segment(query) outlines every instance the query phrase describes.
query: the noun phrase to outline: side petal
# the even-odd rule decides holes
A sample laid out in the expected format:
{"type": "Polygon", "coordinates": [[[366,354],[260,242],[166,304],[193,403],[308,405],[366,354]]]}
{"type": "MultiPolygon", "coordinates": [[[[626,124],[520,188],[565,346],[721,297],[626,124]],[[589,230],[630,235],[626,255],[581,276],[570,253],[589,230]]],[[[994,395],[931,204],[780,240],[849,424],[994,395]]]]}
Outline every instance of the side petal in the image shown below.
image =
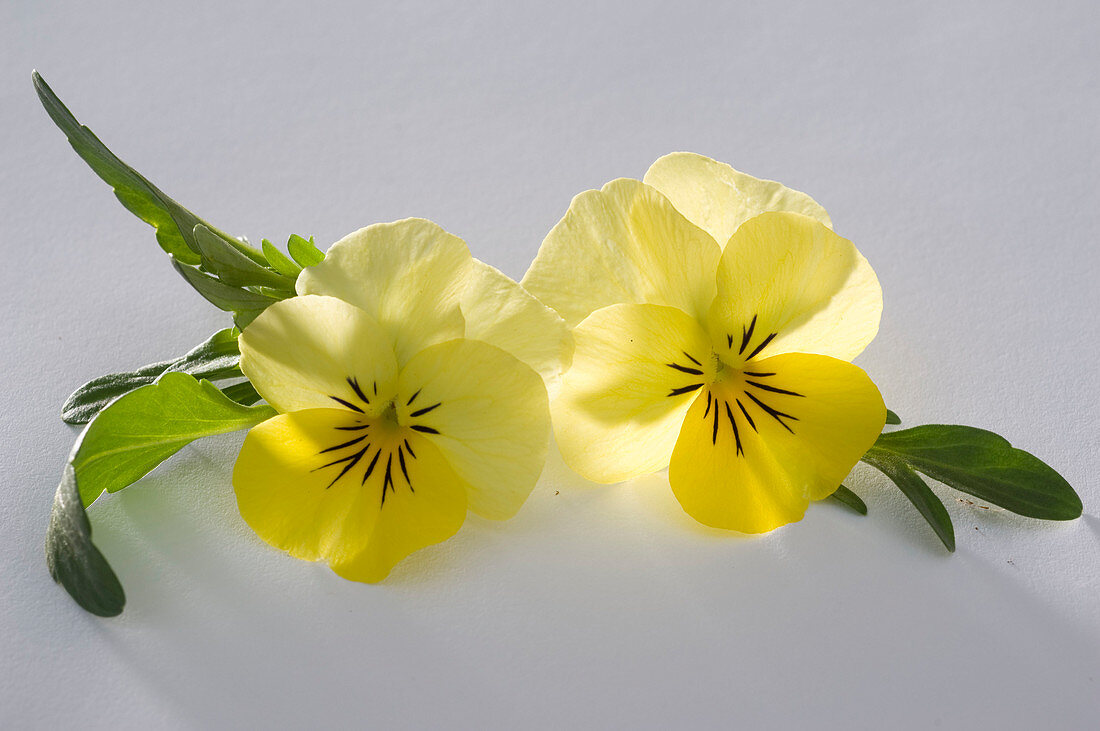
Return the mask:
{"type": "Polygon", "coordinates": [[[801,519],[810,500],[822,499],[832,493],[878,436],[885,422],[886,409],[878,389],[860,368],[844,361],[819,355],[785,354],[754,363],[754,371],[737,374],[719,382],[697,397],[686,417],[669,465],[669,479],[674,493],[687,514],[706,525],[748,533],[762,533],[801,519]]]}
{"type": "Polygon", "coordinates": [[[787,211],[810,216],[831,229],[831,221],[824,208],[806,194],[789,188],[775,181],[759,179],[736,170],[728,165],[695,153],[677,152],[659,158],[647,171],[643,181],[663,193],[684,216],[711,235],[723,247],[742,223],[761,213],[772,211],[787,211]]]}
{"type": "Polygon", "coordinates": [[[715,348],[725,362],[735,364],[756,358],[788,352],[816,353],[849,360],[857,356],[876,335],[882,310],[882,291],[873,269],[851,242],[840,237],[817,220],[795,213],[764,213],[745,222],[730,240],[723,253],[717,275],[717,295],[711,307],[708,325],[715,348]]]}
{"type": "Polygon", "coordinates": [[[377,321],[361,309],[333,297],[301,296],[278,302],[270,306],[245,328],[239,339],[241,369],[262,396],[280,412],[317,408],[345,408],[374,413],[376,396],[392,395],[397,375],[397,364],[389,336],[377,321]]]}
{"type": "Polygon", "coordinates": [[[465,338],[485,341],[510,353],[540,374],[549,388],[556,386],[571,350],[571,339],[565,322],[556,312],[539,301],[514,281],[495,268],[476,259],[471,259],[461,296],[460,304],[466,323],[465,338]]]}
{"type": "Polygon", "coordinates": [[[471,258],[466,244],[431,221],[411,218],[391,223],[375,224],[350,234],[333,245],[322,262],[306,269],[298,276],[296,288],[299,295],[316,294],[337,297],[362,309],[376,319],[390,333],[399,362],[404,364],[418,351],[431,344],[463,336],[464,324],[459,302],[464,277],[471,258]]]}
{"type": "Polygon", "coordinates": [[[253,428],[245,439],[232,476],[241,516],[265,542],[301,559],[326,561],[338,574],[352,580],[374,582],[382,580],[396,563],[415,550],[444,540],[456,532],[465,518],[465,487],[434,446],[420,439],[415,446],[417,458],[405,460],[403,472],[393,465],[388,472],[371,460],[380,444],[388,457],[395,445],[384,436],[331,452],[334,440],[347,440],[350,432],[339,430],[350,423],[347,410],[313,409],[278,416],[253,428]]]}
{"type": "Polygon", "coordinates": [[[544,303],[554,308],[571,327],[601,307],[622,303],[645,303],[677,307],[687,313],[703,317],[714,293],[713,275],[721,249],[707,234],[686,220],[660,192],[636,180],[620,179],[606,184],[602,190],[583,192],[573,200],[566,214],[547,236],[521,284],[544,303]]]}
{"type": "Polygon", "coordinates": [[[623,304],[599,309],[579,324],[574,332],[575,348],[572,366],[563,378],[561,392],[552,405],[553,423],[558,447],[566,464],[587,479],[603,483],[613,483],[658,471],[668,465],[678,431],[694,394],[713,376],[714,362],[706,334],[694,319],[676,308],[655,305],[623,304]]]}
{"type": "Polygon", "coordinates": [[[396,405],[397,421],[404,427],[413,430],[438,447],[458,476],[469,485],[468,501],[470,509],[487,519],[507,519],[517,512],[537,482],[545,462],[550,428],[546,389],[541,377],[531,368],[503,350],[482,341],[459,339],[432,346],[417,354],[400,372],[396,405]]]}

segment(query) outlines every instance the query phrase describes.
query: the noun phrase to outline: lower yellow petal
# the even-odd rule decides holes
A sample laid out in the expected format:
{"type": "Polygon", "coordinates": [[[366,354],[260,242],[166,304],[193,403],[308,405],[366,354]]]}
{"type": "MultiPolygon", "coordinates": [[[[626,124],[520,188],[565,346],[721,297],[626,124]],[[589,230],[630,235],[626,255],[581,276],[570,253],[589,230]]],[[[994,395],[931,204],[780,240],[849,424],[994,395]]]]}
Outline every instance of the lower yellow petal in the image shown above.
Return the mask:
{"type": "Polygon", "coordinates": [[[415,433],[382,418],[371,418],[340,409],[312,409],[279,415],[253,428],[245,439],[232,476],[241,516],[264,541],[301,559],[326,561],[338,574],[358,581],[380,581],[398,561],[417,549],[445,540],[456,532],[465,518],[465,484],[456,476],[438,450],[415,433]]]}
{"type": "Polygon", "coordinates": [[[819,355],[787,354],[752,362],[752,370],[730,372],[697,396],[685,419],[671,459],[668,479],[683,509],[702,524],[749,533],[761,533],[801,519],[810,500],[822,499],[831,494],[879,435],[885,422],[885,407],[878,389],[860,368],[841,360],[819,355]]]}
{"type": "Polygon", "coordinates": [[[551,406],[556,440],[565,463],[585,478],[602,483],[612,483],[655,472],[667,467],[681,422],[694,394],[712,376],[714,364],[707,335],[693,317],[675,308],[648,304],[620,304],[597,310],[574,330],[575,350],[572,366],[563,378],[560,394],[551,406]]]}

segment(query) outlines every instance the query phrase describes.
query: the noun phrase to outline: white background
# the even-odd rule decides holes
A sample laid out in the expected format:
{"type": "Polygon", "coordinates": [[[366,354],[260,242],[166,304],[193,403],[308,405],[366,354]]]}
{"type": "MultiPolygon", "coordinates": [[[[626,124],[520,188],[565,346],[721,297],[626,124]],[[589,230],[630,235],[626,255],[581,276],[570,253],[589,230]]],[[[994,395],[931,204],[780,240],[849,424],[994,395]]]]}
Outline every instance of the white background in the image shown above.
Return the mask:
{"type": "Polygon", "coordinates": [[[296,2],[80,3],[4,0],[0,6],[0,294],[3,304],[2,498],[0,502],[0,727],[576,727],[1097,728],[1100,717],[1100,518],[1098,514],[1100,199],[1100,23],[1095,3],[849,3],[700,5],[670,2],[434,5],[296,2]],[[620,176],[640,177],[652,160],[674,149],[697,151],[813,194],[876,267],[886,298],[881,334],[859,361],[908,424],[949,421],[987,427],[1052,463],[1082,493],[1086,516],[1069,524],[1042,523],[965,505],[944,489],[960,548],[951,556],[885,478],[859,470],[850,483],[871,505],[865,519],[832,504],[814,505],[802,522],[754,539],[701,528],[680,511],[662,475],[608,488],[583,483],[552,456],[543,479],[518,518],[500,525],[471,517],[456,538],[407,559],[382,586],[357,585],[263,545],[237,515],[229,477],[240,435],[197,443],[140,483],[90,509],[96,538],[128,590],[126,613],[110,621],[86,615],[48,578],[41,549],[50,502],[75,432],[56,417],[66,394],[91,377],[179,354],[228,322],[177,278],[147,227],[123,210],[54,129],[32,93],[33,66],[112,149],[201,216],[234,233],[284,242],[289,233],[313,234],[324,246],[360,226],[414,215],[431,218],[468,241],[473,253],[518,278],[574,194],[620,176]]]}

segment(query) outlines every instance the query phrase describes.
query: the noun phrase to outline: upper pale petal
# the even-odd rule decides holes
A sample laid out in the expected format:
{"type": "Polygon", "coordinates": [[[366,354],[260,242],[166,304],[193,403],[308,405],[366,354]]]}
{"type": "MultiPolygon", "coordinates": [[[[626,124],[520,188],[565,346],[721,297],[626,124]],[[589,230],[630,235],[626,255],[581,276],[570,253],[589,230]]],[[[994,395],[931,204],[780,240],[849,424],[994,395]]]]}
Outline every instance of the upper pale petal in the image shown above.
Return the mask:
{"type": "Polygon", "coordinates": [[[458,475],[468,484],[468,507],[481,516],[496,519],[509,518],[519,510],[537,481],[545,461],[550,428],[546,388],[539,374],[505,351],[481,341],[460,339],[428,347],[416,355],[400,372],[396,404],[398,421],[426,437],[438,448],[458,475]]]}
{"type": "Polygon", "coordinates": [[[460,301],[461,309],[466,321],[466,338],[483,341],[507,351],[539,373],[550,388],[555,387],[564,364],[570,355],[572,341],[564,321],[556,312],[539,301],[514,281],[493,267],[476,259],[471,259],[460,301]]]}
{"type": "Polygon", "coordinates": [[[620,304],[597,310],[575,328],[575,350],[572,368],[564,375],[560,395],[552,404],[553,422],[557,442],[565,463],[587,479],[607,484],[662,470],[667,465],[682,421],[696,391],[713,375],[714,364],[707,336],[694,318],[675,308],[655,305],[620,304]]]}
{"type": "Polygon", "coordinates": [[[350,234],[333,245],[322,262],[306,269],[299,275],[296,286],[299,295],[317,294],[337,297],[366,311],[390,333],[399,362],[404,364],[417,352],[430,344],[463,336],[465,325],[459,302],[471,256],[465,243],[431,221],[411,218],[391,223],[375,224],[350,234]]]}
{"type": "Polygon", "coordinates": [[[365,389],[371,394],[392,395],[397,376],[397,364],[389,335],[374,318],[359,308],[333,297],[301,296],[278,302],[270,306],[245,329],[239,339],[241,369],[262,397],[281,412],[315,408],[337,408],[349,402],[357,409],[371,410],[356,391],[365,389]]]}
{"type": "Polygon", "coordinates": [[[882,307],[882,291],[873,269],[850,241],[843,239],[818,221],[797,213],[764,213],[745,222],[732,237],[722,256],[717,275],[717,294],[710,311],[708,324],[715,350],[725,362],[735,365],[748,359],[790,352],[818,353],[850,361],[861,352],[877,333],[882,307]]]}
{"type": "Polygon", "coordinates": [[[736,170],[728,165],[695,153],[675,152],[660,158],[647,171],[643,181],[660,191],[691,221],[708,232],[723,247],[741,224],[760,213],[772,211],[788,211],[812,217],[831,228],[831,221],[825,210],[809,196],[773,181],[759,179],[736,170]]]}
{"type": "Polygon", "coordinates": [[[879,391],[860,368],[840,360],[818,355],[786,354],[756,362],[752,371],[729,376],[700,393],[688,413],[671,459],[668,476],[675,495],[687,513],[708,526],[759,534],[802,518],[809,501],[830,496],[883,429],[886,411],[879,391]]]}
{"type": "Polygon", "coordinates": [[[556,310],[571,327],[599,308],[619,303],[644,303],[672,306],[702,318],[714,294],[713,274],[721,251],[713,239],[682,216],[661,193],[637,180],[621,179],[608,183],[600,191],[590,190],[575,197],[563,219],[550,231],[521,284],[543,302],[556,310]]]}

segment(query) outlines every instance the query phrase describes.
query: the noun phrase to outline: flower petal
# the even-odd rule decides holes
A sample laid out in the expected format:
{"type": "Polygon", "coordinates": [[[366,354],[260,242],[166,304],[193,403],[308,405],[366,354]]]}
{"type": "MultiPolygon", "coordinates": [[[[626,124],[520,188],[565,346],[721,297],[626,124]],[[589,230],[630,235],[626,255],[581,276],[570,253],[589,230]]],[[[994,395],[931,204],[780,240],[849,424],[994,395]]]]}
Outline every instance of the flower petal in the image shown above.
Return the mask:
{"type": "Polygon", "coordinates": [[[878,389],[860,368],[844,361],[820,355],[785,354],[755,362],[752,371],[729,376],[697,396],[685,419],[669,465],[669,480],[675,495],[687,513],[708,526],[759,534],[801,519],[810,500],[822,499],[831,494],[878,436],[885,422],[886,410],[878,389]]]}
{"type": "Polygon", "coordinates": [[[397,364],[389,336],[372,317],[360,309],[334,297],[302,296],[278,302],[270,306],[245,329],[239,339],[241,369],[262,396],[280,412],[314,408],[334,408],[350,403],[354,409],[373,412],[376,395],[392,395],[397,375],[397,364]],[[365,400],[357,390],[369,390],[365,400]]]}
{"type": "Polygon", "coordinates": [[[465,486],[436,448],[415,434],[373,432],[370,437],[356,430],[363,418],[340,409],[311,409],[276,416],[249,431],[234,469],[233,482],[241,515],[264,541],[304,560],[325,560],[340,575],[353,580],[373,582],[382,580],[396,563],[415,550],[444,540],[456,532],[465,518],[465,486]],[[405,450],[399,439],[414,441],[415,458],[407,457],[397,465],[396,449],[405,450]]]}
{"type": "Polygon", "coordinates": [[[400,372],[396,405],[398,422],[418,432],[440,449],[453,469],[469,486],[468,500],[470,509],[486,518],[505,519],[517,513],[540,476],[547,450],[550,424],[545,384],[537,373],[509,353],[481,341],[460,339],[428,347],[416,355],[400,372]]]}
{"type": "Polygon", "coordinates": [[[316,294],[334,296],[359,307],[378,320],[391,336],[399,363],[405,363],[417,352],[431,344],[463,336],[465,324],[458,301],[471,255],[465,243],[429,220],[411,218],[391,223],[375,224],[350,234],[333,245],[322,262],[306,269],[299,275],[296,286],[299,295],[316,294]]]}
{"type": "Polygon", "coordinates": [[[851,242],[840,237],[818,221],[797,213],[764,213],[745,222],[731,238],[722,256],[717,275],[717,294],[710,311],[708,326],[716,350],[725,362],[735,365],[745,360],[788,352],[816,353],[851,360],[861,352],[877,333],[882,307],[882,291],[873,269],[851,242]]]}
{"type": "Polygon", "coordinates": [[[644,304],[620,304],[597,310],[576,327],[573,365],[563,378],[561,392],[552,405],[553,421],[558,447],[566,464],[586,478],[601,483],[617,482],[663,469],[668,463],[682,421],[695,393],[713,374],[714,365],[707,336],[695,319],[676,308],[644,304]]]}
{"type": "Polygon", "coordinates": [[[720,251],[711,238],[684,218],[661,193],[637,180],[619,179],[606,184],[601,191],[584,191],[573,200],[566,214],[547,236],[521,284],[543,302],[556,310],[571,327],[599,308],[620,303],[644,303],[673,306],[697,316],[703,316],[714,294],[713,275],[720,251]]]}
{"type": "Polygon", "coordinates": [[[675,152],[658,159],[645,174],[644,182],[662,192],[685,217],[709,233],[723,247],[742,223],[761,213],[771,211],[788,211],[812,217],[831,229],[832,225],[827,212],[809,196],[773,181],[759,179],[736,170],[728,165],[695,153],[675,152]]]}
{"type": "Polygon", "coordinates": [[[471,259],[460,301],[461,309],[466,321],[466,338],[483,341],[507,351],[539,373],[549,387],[556,386],[564,363],[568,358],[571,348],[571,339],[566,324],[556,312],[536,299],[518,284],[495,268],[476,259],[471,259]]]}

